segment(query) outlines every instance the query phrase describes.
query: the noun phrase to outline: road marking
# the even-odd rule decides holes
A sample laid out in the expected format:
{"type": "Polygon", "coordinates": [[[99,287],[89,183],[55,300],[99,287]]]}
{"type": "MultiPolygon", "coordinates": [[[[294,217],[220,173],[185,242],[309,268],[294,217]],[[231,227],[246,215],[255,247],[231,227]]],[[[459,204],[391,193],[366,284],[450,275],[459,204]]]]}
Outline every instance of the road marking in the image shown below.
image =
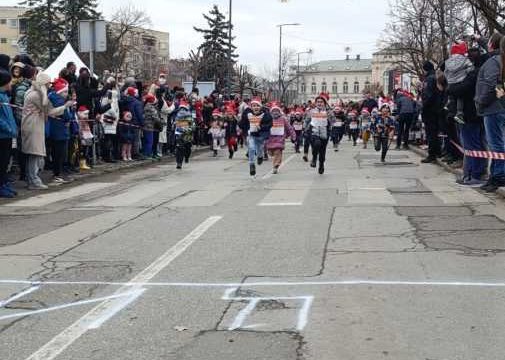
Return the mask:
{"type": "MultiPolygon", "coordinates": [[[[221,300],[232,301],[249,301],[248,305],[237,314],[232,324],[228,329],[230,332],[241,328],[246,319],[261,301],[279,301],[294,300],[303,301],[303,305],[298,314],[296,330],[301,331],[304,329],[308,322],[308,315],[313,302],[314,296],[302,296],[280,297],[277,296],[273,297],[236,297],[230,296],[239,289],[237,288],[231,288],[226,290],[221,300]]],[[[257,324],[252,326],[258,327],[260,325],[257,324]]]]}
{"type": "Polygon", "coordinates": [[[263,203],[258,204],[258,206],[266,207],[279,206],[300,206],[304,204],[300,202],[295,202],[277,203],[265,203],[261,202],[263,203]]]}
{"type": "MultiPolygon", "coordinates": [[[[26,360],[53,360],[74,342],[88,331],[90,327],[99,324],[102,319],[109,319],[115,314],[126,306],[124,299],[114,299],[110,300],[106,300],[98,305],[67,328],[30,356],[26,360]]],[[[151,280],[196,241],[209,229],[215,224],[223,218],[220,216],[212,216],[202,223],[189,234],[168,250],[151,264],[137,275],[130,281],[117,290],[116,294],[125,292],[132,289],[140,291],[142,286],[130,284],[135,283],[147,283],[151,280]]]]}
{"type": "Polygon", "coordinates": [[[60,286],[66,286],[95,285],[99,286],[136,287],[176,287],[199,288],[219,288],[242,287],[265,287],[314,286],[392,286],[409,286],[432,287],[486,287],[505,288],[505,282],[482,282],[448,281],[402,281],[380,280],[347,280],[325,281],[297,282],[267,282],[235,283],[231,282],[227,283],[169,282],[111,282],[89,281],[63,282],[54,281],[34,282],[22,280],[0,280],[0,285],[10,285],[21,284],[28,285],[33,284],[60,286]]]}
{"type": "Polygon", "coordinates": [[[277,189],[273,189],[256,205],[261,206],[299,206],[303,205],[303,203],[308,193],[308,189],[288,190],[277,189]]]}
{"type": "MultiPolygon", "coordinates": [[[[297,154],[292,154],[292,155],[288,157],[285,161],[282,162],[279,168],[279,170],[281,170],[290,162],[295,158],[297,157],[297,154]]],[[[262,180],[266,180],[271,178],[274,174],[270,172],[266,174],[262,177],[262,180]]]]}
{"type": "Polygon", "coordinates": [[[118,184],[114,183],[89,183],[64,190],[45,194],[38,195],[27,199],[21,200],[11,203],[5,205],[3,206],[10,207],[40,207],[48,205],[57,202],[70,199],[96,191],[101,190],[118,184]]]}
{"type": "Polygon", "coordinates": [[[11,297],[6,300],[2,301],[0,301],[0,308],[5,306],[27,295],[36,291],[40,288],[40,285],[34,285],[29,288],[11,297]]]}

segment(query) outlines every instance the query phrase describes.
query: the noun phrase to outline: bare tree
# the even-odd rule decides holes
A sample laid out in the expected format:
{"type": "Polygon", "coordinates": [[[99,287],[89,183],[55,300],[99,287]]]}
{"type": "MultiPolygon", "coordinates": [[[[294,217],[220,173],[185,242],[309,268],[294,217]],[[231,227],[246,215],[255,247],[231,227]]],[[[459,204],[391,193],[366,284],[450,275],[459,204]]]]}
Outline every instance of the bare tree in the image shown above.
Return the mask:
{"type": "Polygon", "coordinates": [[[204,66],[204,61],[203,57],[201,53],[201,49],[199,48],[196,53],[193,49],[189,54],[189,60],[190,66],[189,68],[190,74],[192,78],[193,83],[193,87],[196,87],[201,73],[204,66]]]}

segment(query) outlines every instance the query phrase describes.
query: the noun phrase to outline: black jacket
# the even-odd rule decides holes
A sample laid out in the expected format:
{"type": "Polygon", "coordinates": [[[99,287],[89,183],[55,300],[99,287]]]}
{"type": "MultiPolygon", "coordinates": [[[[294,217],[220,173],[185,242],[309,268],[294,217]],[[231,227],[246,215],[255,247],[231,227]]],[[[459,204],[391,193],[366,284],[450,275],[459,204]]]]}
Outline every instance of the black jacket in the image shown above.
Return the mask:
{"type": "MultiPolygon", "coordinates": [[[[272,116],[270,115],[269,111],[264,108],[262,111],[263,117],[261,121],[260,128],[259,132],[250,134],[253,136],[258,136],[262,133],[269,134],[272,126],[273,122],[272,116]]],[[[249,132],[250,126],[249,119],[248,115],[253,112],[250,107],[243,112],[241,120],[239,124],[240,129],[245,133],[249,132]]]]}
{"type": "Polygon", "coordinates": [[[443,95],[440,91],[437,86],[437,81],[435,71],[430,71],[427,75],[425,80],[423,84],[422,99],[423,110],[423,114],[435,114],[439,112],[441,107],[442,99],[443,95]]]}
{"type": "MultiPolygon", "coordinates": [[[[474,123],[478,122],[482,122],[482,118],[478,116],[474,100],[475,94],[475,90],[477,78],[477,69],[475,69],[469,73],[463,82],[458,83],[449,85],[447,91],[448,95],[456,99],[462,99],[464,103],[464,107],[463,111],[465,122],[474,123]]],[[[453,112],[455,112],[454,109],[449,109],[453,112]]],[[[457,104],[451,104],[454,106],[457,104]]]]}

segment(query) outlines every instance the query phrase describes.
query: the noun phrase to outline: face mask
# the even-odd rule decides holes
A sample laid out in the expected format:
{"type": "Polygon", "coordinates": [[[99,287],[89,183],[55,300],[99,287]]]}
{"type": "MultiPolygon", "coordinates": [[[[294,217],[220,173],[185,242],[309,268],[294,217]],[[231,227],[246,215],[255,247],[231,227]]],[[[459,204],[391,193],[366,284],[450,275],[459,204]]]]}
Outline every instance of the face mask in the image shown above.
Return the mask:
{"type": "Polygon", "coordinates": [[[158,80],[160,85],[165,85],[166,83],[166,79],[164,78],[159,78],[159,80],[158,80]]]}

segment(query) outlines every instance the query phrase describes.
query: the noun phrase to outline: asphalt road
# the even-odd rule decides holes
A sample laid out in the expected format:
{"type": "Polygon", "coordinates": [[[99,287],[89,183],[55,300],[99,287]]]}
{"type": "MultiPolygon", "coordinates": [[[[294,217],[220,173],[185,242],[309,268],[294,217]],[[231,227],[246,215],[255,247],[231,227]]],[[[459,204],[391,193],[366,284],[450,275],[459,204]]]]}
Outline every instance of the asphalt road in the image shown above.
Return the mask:
{"type": "Polygon", "coordinates": [[[320,176],[289,148],[279,175],[270,175],[270,162],[263,164],[255,181],[248,177],[248,166],[242,151],[234,160],[228,160],[224,150],[216,160],[207,153],[198,156],[179,173],[170,163],[122,174],[110,174],[32,197],[0,205],[0,360],[160,359],[167,360],[259,360],[302,359],[335,360],[419,359],[424,360],[503,359],[505,329],[505,208],[504,201],[454,184],[453,176],[434,165],[420,165],[418,155],[404,151],[392,151],[386,165],[378,164],[379,154],[346,143],[339,153],[329,150],[326,175],[320,176]]]}

